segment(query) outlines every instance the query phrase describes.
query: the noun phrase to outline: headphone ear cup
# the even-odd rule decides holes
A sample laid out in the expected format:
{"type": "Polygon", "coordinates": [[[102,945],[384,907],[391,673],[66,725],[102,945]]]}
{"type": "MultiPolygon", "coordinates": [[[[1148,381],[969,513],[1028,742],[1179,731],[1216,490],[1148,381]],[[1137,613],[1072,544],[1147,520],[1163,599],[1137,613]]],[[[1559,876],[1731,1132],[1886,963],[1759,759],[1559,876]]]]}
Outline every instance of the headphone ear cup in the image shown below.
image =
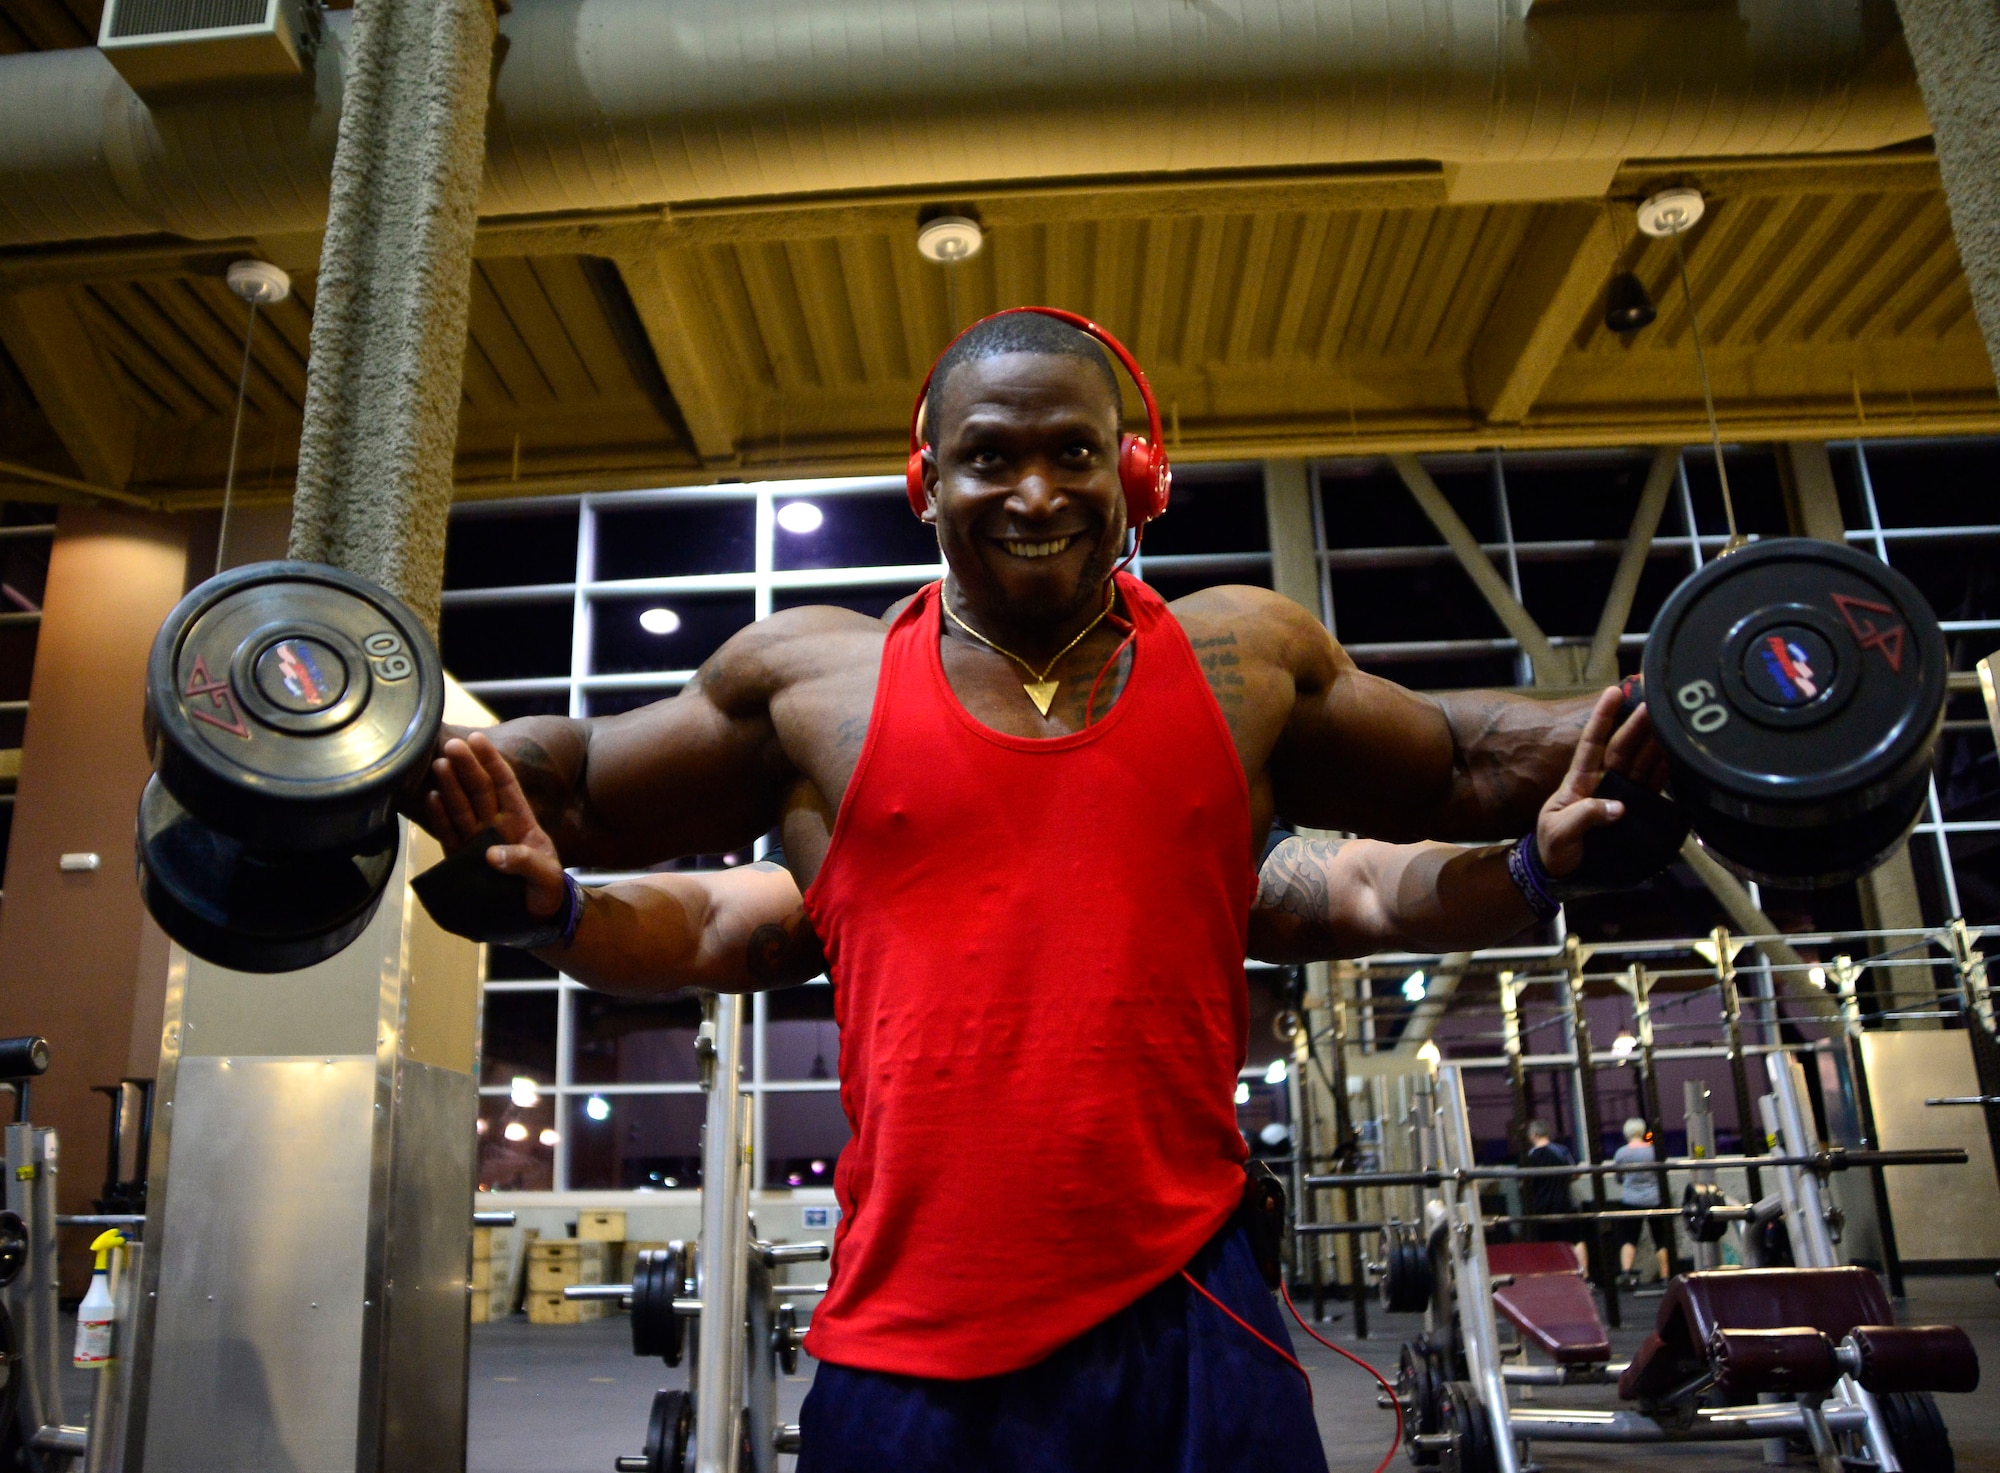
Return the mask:
{"type": "Polygon", "coordinates": [[[911,451],[906,464],[906,491],[912,511],[921,518],[928,509],[928,497],[925,485],[922,450],[911,451]]]}
{"type": "Polygon", "coordinates": [[[1160,515],[1165,511],[1170,478],[1164,453],[1139,434],[1126,434],[1121,441],[1119,476],[1126,503],[1128,521],[1136,530],[1160,515]]]}

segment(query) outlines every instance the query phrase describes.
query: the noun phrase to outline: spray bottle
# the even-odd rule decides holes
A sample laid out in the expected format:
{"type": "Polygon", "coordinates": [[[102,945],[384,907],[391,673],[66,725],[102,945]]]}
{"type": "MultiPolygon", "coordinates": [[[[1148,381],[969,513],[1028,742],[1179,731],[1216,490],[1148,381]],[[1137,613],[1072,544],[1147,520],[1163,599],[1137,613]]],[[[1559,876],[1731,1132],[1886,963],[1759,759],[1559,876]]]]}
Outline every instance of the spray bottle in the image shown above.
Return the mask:
{"type": "Polygon", "coordinates": [[[77,1330],[73,1362],[79,1368],[100,1368],[113,1358],[114,1303],[109,1286],[109,1263],[112,1250],[125,1245],[126,1239],[118,1229],[111,1229],[99,1235],[91,1245],[96,1257],[90,1286],[78,1309],[77,1330]]]}

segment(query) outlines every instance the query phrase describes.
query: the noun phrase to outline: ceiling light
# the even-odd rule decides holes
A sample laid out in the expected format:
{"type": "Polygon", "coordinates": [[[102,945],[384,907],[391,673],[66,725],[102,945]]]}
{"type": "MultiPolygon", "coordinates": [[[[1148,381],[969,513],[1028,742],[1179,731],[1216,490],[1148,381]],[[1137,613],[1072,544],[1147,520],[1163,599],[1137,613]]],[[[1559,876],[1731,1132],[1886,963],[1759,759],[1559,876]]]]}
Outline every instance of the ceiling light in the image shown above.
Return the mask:
{"type": "Polygon", "coordinates": [[[1285,1084],[1288,1074],[1286,1061],[1281,1058],[1273,1061],[1267,1070],[1264,1077],[1266,1083],[1274,1085],[1285,1084]]]}
{"type": "Polygon", "coordinates": [[[487,1118],[482,1116],[477,1119],[476,1124],[476,1133],[481,1135],[486,1134],[489,1126],[487,1118]]]}
{"type": "Polygon", "coordinates": [[[540,1145],[552,1147],[557,1144],[560,1138],[559,1133],[553,1128],[543,1128],[538,1137],[540,1145]]]}
{"type": "Polygon", "coordinates": [[[1656,239],[1683,234],[1699,222],[1705,211],[1705,200],[1697,189],[1677,187],[1659,192],[1642,202],[1637,208],[1637,224],[1643,233],[1656,239]]]}
{"type": "Polygon", "coordinates": [[[803,501],[795,501],[782,504],[776,511],[776,523],[785,531],[797,534],[807,534],[817,531],[824,522],[823,513],[815,504],[803,501]]]}
{"type": "Polygon", "coordinates": [[[1402,996],[1412,1003],[1421,1002],[1426,994],[1427,980],[1424,971],[1418,970],[1409,975],[1401,985],[1402,996]]]}
{"type": "Polygon", "coordinates": [[[1637,1048],[1637,1039],[1628,1032],[1621,1031],[1611,1042],[1611,1053],[1618,1059],[1627,1059],[1637,1048]]]}
{"type": "Polygon", "coordinates": [[[1416,1057],[1427,1065],[1434,1069],[1441,1061],[1441,1052],[1434,1040],[1427,1040],[1416,1050],[1416,1057]]]}
{"type": "Polygon", "coordinates": [[[1656,318],[1657,310],[1644,285],[1635,273],[1626,270],[1613,277],[1608,288],[1604,318],[1605,325],[1609,330],[1620,333],[1634,332],[1652,323],[1656,318]]]}
{"type": "Polygon", "coordinates": [[[1236,1086],[1233,1098],[1236,1105],[1242,1105],[1248,1103],[1250,1096],[1250,1091],[1247,1082],[1239,1081],[1236,1086]]]}
{"type": "Polygon", "coordinates": [[[511,1121],[504,1127],[503,1134],[506,1139],[512,1142],[519,1142],[527,1139],[528,1131],[526,1125],[519,1121],[511,1121]]]}
{"type": "Polygon", "coordinates": [[[600,1095],[592,1095],[587,1098],[585,1105],[585,1114],[592,1121],[602,1122],[610,1118],[612,1111],[610,1103],[600,1095]]]}
{"type": "Polygon", "coordinates": [[[679,630],[682,622],[680,616],[673,610],[661,607],[645,609],[639,616],[639,622],[642,629],[651,634],[663,636],[672,634],[679,630]]]}
{"type": "Polygon", "coordinates": [[[524,1109],[533,1108],[539,1101],[539,1090],[534,1080],[527,1076],[514,1076],[511,1081],[510,1098],[516,1107],[524,1109]]]}
{"type": "Polygon", "coordinates": [[[816,1175],[824,1174],[826,1167],[826,1163],[822,1160],[813,1160],[810,1165],[811,1172],[816,1175]]]}
{"type": "Polygon", "coordinates": [[[918,251],[926,258],[937,263],[950,264],[967,259],[978,253],[983,242],[983,231],[975,220],[959,215],[944,215],[929,220],[920,227],[917,239],[918,251]]]}
{"type": "Polygon", "coordinates": [[[1807,973],[1808,980],[1815,988],[1824,990],[1826,986],[1826,972],[1823,966],[1815,964],[1809,967],[1807,973]]]}

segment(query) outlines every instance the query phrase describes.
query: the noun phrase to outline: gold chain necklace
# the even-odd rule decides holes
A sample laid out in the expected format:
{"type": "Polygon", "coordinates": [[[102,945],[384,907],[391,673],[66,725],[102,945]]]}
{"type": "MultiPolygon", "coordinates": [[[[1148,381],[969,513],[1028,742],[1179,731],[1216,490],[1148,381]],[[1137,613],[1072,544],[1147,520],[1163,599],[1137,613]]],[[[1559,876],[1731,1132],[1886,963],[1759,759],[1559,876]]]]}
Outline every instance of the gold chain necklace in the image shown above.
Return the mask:
{"type": "Polygon", "coordinates": [[[940,588],[940,604],[948,618],[968,635],[1013,661],[1031,676],[1031,680],[1023,683],[1023,688],[1042,716],[1047,717],[1060,684],[1058,680],[1047,679],[1049,672],[1108,616],[1116,590],[1109,592],[1103,607],[1095,618],[1081,631],[1039,672],[1026,660],[1001,646],[970,626],[950,609],[946,590],[940,588]]]}

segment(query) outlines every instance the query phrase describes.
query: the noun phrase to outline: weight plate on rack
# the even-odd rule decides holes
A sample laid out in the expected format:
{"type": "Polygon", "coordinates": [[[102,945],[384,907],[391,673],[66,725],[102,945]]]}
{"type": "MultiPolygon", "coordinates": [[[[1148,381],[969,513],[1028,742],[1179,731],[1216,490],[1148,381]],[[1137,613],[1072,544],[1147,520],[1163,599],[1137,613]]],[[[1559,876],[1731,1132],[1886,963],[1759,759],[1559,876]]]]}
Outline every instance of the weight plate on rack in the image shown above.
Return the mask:
{"type": "Polygon", "coordinates": [[[667,1366],[677,1366],[682,1359],[686,1326],[674,1310],[674,1300],[682,1294],[685,1277],[682,1252],[674,1245],[663,1249],[642,1250],[633,1277],[630,1315],[633,1354],[644,1357],[659,1356],[667,1366]]]}
{"type": "Polygon", "coordinates": [[[1673,794],[1707,847],[1738,872],[1782,884],[1832,883],[1864,872],[1902,837],[1920,802],[1944,708],[1947,660],[1941,631],[1919,591],[1882,561],[1840,545],[1803,538],[1760,541],[1709,564],[1682,584],[1661,608],[1644,653],[1649,708],[1670,764],[1673,794]]]}
{"type": "Polygon", "coordinates": [[[429,635],[400,601],[366,580],[336,568],[301,562],[265,562],[231,570],[196,587],[169,615],[154,641],[147,674],[147,728],[157,771],[174,797],[205,825],[262,851],[330,850],[368,840],[391,822],[395,797],[406,780],[430,759],[442,716],[444,675],[429,635]]]}
{"type": "Polygon", "coordinates": [[[147,908],[167,934],[199,958],[239,971],[263,973],[296,970],[329,958],[350,944],[372,920],[396,863],[399,834],[393,822],[353,847],[302,854],[262,854],[192,818],[155,774],[142,792],[136,847],[139,885],[147,908]]]}

